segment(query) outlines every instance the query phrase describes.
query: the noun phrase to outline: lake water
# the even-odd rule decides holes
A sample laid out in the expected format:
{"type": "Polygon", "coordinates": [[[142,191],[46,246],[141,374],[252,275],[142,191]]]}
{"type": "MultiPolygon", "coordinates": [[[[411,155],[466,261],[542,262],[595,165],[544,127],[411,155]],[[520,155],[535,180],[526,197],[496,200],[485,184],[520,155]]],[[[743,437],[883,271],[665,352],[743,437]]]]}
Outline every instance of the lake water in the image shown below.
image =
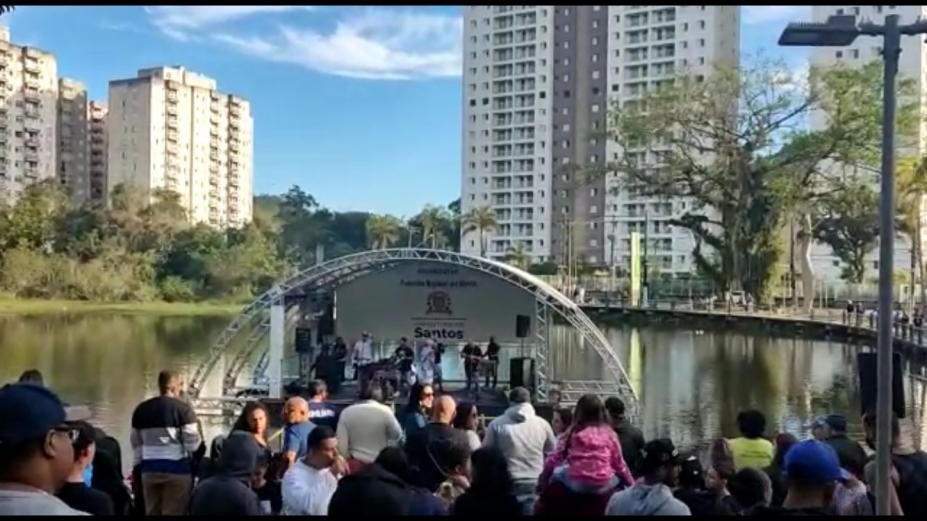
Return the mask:
{"type": "MultiPolygon", "coordinates": [[[[840,343],[716,330],[690,331],[666,323],[647,327],[602,327],[618,354],[642,402],[641,426],[646,437],[670,437],[681,447],[690,447],[720,435],[736,435],[736,413],[751,406],[765,412],[770,424],[769,432],[785,430],[804,437],[814,416],[838,412],[848,417],[852,434],[860,434],[856,348],[840,343]]],[[[25,369],[36,368],[43,372],[47,383],[68,402],[88,404],[96,416],[94,422],[122,442],[126,465],[131,461],[128,444],[131,412],[140,401],[156,394],[156,374],[165,367],[184,372],[196,366],[217,333],[224,327],[231,317],[170,317],[135,315],[74,314],[25,317],[0,316],[0,381],[12,381],[25,369]]],[[[594,350],[582,346],[569,329],[558,327],[552,337],[551,366],[556,379],[607,379],[603,365],[594,350]]],[[[915,413],[919,410],[924,391],[921,384],[906,379],[908,406],[913,396],[915,413]]],[[[455,356],[449,356],[446,377],[453,378],[460,369],[455,356]]],[[[207,436],[222,430],[222,425],[208,422],[207,436]]],[[[914,430],[924,434],[923,423],[914,430]]]]}

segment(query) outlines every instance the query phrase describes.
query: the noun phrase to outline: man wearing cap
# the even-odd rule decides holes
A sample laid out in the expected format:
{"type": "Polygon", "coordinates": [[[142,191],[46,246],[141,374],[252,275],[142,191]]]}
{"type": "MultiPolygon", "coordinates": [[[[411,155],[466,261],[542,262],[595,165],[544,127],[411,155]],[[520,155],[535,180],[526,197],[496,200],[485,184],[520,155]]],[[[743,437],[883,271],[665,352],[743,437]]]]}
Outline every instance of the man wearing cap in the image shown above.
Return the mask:
{"type": "Polygon", "coordinates": [[[65,483],[74,463],[74,451],[71,443],[77,438],[77,432],[65,422],[79,418],[70,417],[56,394],[46,388],[31,384],[9,384],[0,389],[0,515],[88,515],[70,507],[54,495],[65,483]]]}
{"type": "Polygon", "coordinates": [[[827,515],[838,480],[849,479],[849,474],[840,467],[836,452],[828,444],[813,439],[802,441],[793,445],[785,456],[783,469],[789,486],[782,508],[757,508],[754,515],[827,515]]]}
{"type": "Polygon", "coordinates": [[[691,515],[690,509],[673,495],[673,488],[677,485],[681,469],[681,463],[678,452],[670,439],[657,439],[646,443],[641,467],[642,477],[631,487],[613,495],[606,508],[605,514],[611,516],[626,515],[647,516],[680,515],[686,516],[691,515]]]}

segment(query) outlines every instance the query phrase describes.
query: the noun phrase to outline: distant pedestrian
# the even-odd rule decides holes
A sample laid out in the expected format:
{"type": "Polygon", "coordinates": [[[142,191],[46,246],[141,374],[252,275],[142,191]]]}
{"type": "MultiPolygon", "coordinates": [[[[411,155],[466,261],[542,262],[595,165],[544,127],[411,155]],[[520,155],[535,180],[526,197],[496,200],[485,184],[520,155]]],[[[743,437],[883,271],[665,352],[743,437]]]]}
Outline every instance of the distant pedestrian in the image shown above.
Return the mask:
{"type": "Polygon", "coordinates": [[[191,406],[179,398],[181,389],[179,377],[170,371],[162,371],[158,377],[159,396],[146,400],[137,406],[132,416],[131,440],[141,479],[146,515],[152,516],[169,515],[181,515],[186,513],[192,488],[192,477],[194,469],[194,453],[200,451],[203,441],[199,433],[197,418],[191,406]]]}
{"type": "Polygon", "coordinates": [[[636,477],[640,475],[639,467],[643,456],[642,452],[645,444],[645,440],[641,430],[631,424],[625,414],[625,404],[619,397],[610,397],[605,400],[605,406],[610,416],[613,428],[618,436],[621,446],[623,457],[627,464],[632,474],[636,477]]]}
{"type": "Polygon", "coordinates": [[[677,485],[681,467],[679,455],[673,443],[668,439],[659,439],[648,442],[645,446],[641,468],[642,476],[631,487],[613,495],[607,505],[605,513],[610,516],[633,515],[639,516],[680,515],[686,516],[691,515],[689,508],[673,496],[673,488],[677,485]]]}
{"type": "MultiPolygon", "coordinates": [[[[8,384],[0,388],[0,515],[6,516],[45,515],[85,515],[85,512],[75,510],[54,495],[65,485],[74,465],[74,451],[72,443],[79,435],[78,431],[67,424],[69,416],[57,395],[45,388],[32,384],[8,384]]],[[[78,419],[72,415],[71,420],[78,419]]]]}
{"type": "Polygon", "coordinates": [[[44,379],[42,374],[39,370],[35,369],[30,369],[23,372],[19,378],[18,383],[27,383],[36,385],[40,386],[44,386],[44,379]]]}
{"type": "Polygon", "coordinates": [[[758,410],[751,409],[739,413],[737,417],[738,428],[743,436],[729,440],[736,470],[749,467],[761,469],[767,467],[772,461],[774,454],[774,447],[770,441],[762,437],[766,426],[765,416],[758,410]]]}

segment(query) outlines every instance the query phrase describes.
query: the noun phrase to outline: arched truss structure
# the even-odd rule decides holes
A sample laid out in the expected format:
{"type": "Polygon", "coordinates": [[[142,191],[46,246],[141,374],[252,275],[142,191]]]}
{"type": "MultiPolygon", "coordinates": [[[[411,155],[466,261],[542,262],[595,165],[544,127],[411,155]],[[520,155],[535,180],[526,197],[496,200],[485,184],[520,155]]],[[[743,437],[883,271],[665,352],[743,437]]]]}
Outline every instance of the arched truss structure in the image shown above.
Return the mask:
{"type": "MultiPolygon", "coordinates": [[[[249,304],[217,337],[203,360],[189,378],[188,395],[203,409],[222,409],[238,406],[243,399],[235,398],[240,388],[236,387],[240,374],[260,349],[264,350],[252,376],[252,384],[259,384],[267,365],[267,349],[271,307],[313,292],[328,291],[367,274],[391,269],[404,262],[429,262],[447,264],[488,274],[532,294],[535,300],[535,371],[539,399],[544,400],[551,384],[557,384],[563,402],[574,402],[582,394],[588,392],[615,394],[622,396],[628,405],[636,408],[637,398],[621,362],[601,331],[575,303],[548,284],[527,272],[497,261],[441,250],[409,248],[366,251],[337,258],[306,269],[273,287],[249,304]],[[576,329],[585,345],[593,348],[602,360],[612,381],[554,381],[548,367],[549,345],[549,327],[556,315],[576,329]],[[222,396],[213,398],[201,396],[204,384],[223,356],[227,357],[226,371],[222,381],[222,396]]],[[[296,313],[287,313],[288,323],[296,313]]]]}

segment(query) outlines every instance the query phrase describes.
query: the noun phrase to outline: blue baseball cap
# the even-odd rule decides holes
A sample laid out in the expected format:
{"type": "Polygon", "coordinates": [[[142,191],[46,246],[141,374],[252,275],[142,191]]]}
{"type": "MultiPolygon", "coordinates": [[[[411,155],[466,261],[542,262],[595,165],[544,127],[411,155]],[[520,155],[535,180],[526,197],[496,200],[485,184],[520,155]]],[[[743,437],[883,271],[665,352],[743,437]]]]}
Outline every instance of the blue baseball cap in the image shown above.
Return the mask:
{"type": "Polygon", "coordinates": [[[846,480],[850,478],[849,473],[840,467],[839,460],[835,450],[827,444],[813,439],[799,442],[793,445],[786,454],[784,460],[784,471],[788,479],[812,485],[822,485],[840,480],[846,480]]]}
{"type": "Polygon", "coordinates": [[[67,422],[82,419],[83,415],[67,409],[55,393],[44,387],[27,383],[6,384],[0,390],[0,447],[11,447],[30,440],[41,438],[50,430],[67,422]]]}

